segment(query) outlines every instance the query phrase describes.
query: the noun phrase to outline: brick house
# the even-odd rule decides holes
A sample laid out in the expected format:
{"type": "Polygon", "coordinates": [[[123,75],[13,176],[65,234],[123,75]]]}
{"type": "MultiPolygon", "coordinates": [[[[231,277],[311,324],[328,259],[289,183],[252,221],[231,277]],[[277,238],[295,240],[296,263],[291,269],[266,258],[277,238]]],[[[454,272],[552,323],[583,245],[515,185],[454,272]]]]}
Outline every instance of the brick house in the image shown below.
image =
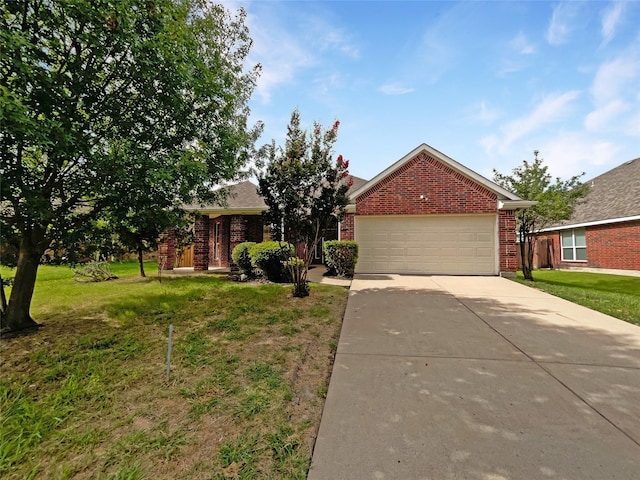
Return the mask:
{"type": "MultiPolygon", "coordinates": [[[[369,181],[354,177],[346,217],[329,237],[358,241],[360,253],[356,273],[391,273],[485,275],[512,274],[517,269],[517,250],[514,211],[532,205],[429,146],[423,143],[369,181]]],[[[199,214],[195,222],[194,269],[205,270],[210,266],[229,266],[231,250],[242,241],[262,241],[267,235],[262,223],[261,212],[266,208],[254,185],[248,181],[233,186],[227,206],[211,206],[197,208],[199,214]]],[[[169,257],[168,265],[173,265],[174,250],[170,236],[161,244],[161,252],[169,257]]]]}
{"type": "Polygon", "coordinates": [[[347,215],[340,227],[340,239],[355,239],[359,245],[359,257],[355,273],[391,273],[485,275],[513,274],[517,267],[517,249],[514,211],[533,205],[423,143],[352,193],[347,215]]]}
{"type": "Polygon", "coordinates": [[[627,162],[587,182],[589,190],[582,202],[577,205],[570,219],[561,223],[544,229],[536,240],[536,248],[534,254],[534,266],[541,268],[576,269],[625,274],[640,274],[640,157],[627,162]]]}
{"type": "MultiPolygon", "coordinates": [[[[192,267],[196,270],[206,270],[210,267],[230,267],[232,262],[231,254],[236,245],[245,242],[260,242],[272,239],[269,230],[263,221],[262,213],[267,207],[257,190],[257,186],[248,180],[228,187],[228,194],[225,204],[203,205],[191,205],[184,207],[188,211],[197,212],[194,228],[194,244],[189,248],[193,250],[186,256],[188,260],[178,266],[192,267]]],[[[159,253],[167,256],[167,269],[172,270],[177,257],[174,244],[173,232],[168,231],[160,245],[159,253]]],[[[338,224],[324,232],[324,240],[338,239],[338,224]]],[[[351,175],[352,185],[351,190],[365,184],[366,180],[351,175]]],[[[321,245],[316,253],[316,261],[323,261],[321,245]]]]}

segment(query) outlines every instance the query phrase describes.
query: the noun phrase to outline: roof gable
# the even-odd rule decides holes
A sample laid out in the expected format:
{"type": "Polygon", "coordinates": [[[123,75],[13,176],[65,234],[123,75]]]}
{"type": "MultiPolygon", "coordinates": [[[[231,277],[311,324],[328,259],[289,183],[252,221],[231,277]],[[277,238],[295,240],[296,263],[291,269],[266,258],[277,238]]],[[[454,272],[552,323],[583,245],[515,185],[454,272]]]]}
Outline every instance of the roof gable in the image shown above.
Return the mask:
{"type": "Polygon", "coordinates": [[[440,162],[466,178],[495,194],[497,199],[507,201],[521,201],[521,198],[499,186],[498,184],[487,179],[426,144],[420,145],[358,189],[353,192],[350,197],[352,202],[355,203],[356,199],[374,188],[379,184],[395,174],[399,171],[408,163],[420,155],[426,155],[440,162]]]}

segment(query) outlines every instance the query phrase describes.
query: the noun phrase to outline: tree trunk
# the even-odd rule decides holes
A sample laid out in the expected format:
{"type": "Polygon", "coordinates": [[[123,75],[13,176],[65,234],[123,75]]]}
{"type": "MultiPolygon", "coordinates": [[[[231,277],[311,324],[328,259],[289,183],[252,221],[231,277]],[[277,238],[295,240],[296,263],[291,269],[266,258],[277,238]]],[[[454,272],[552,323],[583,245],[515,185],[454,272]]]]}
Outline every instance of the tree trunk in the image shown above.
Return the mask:
{"type": "Polygon", "coordinates": [[[16,273],[10,296],[4,321],[6,327],[12,331],[16,331],[38,326],[38,325],[31,317],[29,312],[35,285],[39,261],[41,254],[35,246],[30,234],[24,234],[21,240],[16,273]]]}
{"type": "Polygon", "coordinates": [[[144,272],[143,257],[143,246],[139,242],[138,247],[138,252],[137,250],[138,255],[138,259],[140,275],[142,277],[146,277],[145,270],[144,272]]]}
{"type": "Polygon", "coordinates": [[[521,259],[523,276],[527,280],[533,280],[531,265],[530,249],[529,240],[528,236],[521,236],[519,244],[520,248],[521,259]]]}

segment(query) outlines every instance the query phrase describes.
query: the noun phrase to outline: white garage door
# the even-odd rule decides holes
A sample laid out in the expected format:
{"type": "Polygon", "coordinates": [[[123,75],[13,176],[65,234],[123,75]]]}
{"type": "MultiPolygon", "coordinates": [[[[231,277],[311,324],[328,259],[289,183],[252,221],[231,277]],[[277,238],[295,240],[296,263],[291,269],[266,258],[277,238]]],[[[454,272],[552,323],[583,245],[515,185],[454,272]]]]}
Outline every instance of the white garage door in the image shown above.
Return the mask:
{"type": "Polygon", "coordinates": [[[355,216],[355,238],[359,245],[359,256],[356,268],[356,273],[411,273],[434,274],[485,275],[497,274],[496,257],[496,215],[467,215],[438,216],[355,216]]]}

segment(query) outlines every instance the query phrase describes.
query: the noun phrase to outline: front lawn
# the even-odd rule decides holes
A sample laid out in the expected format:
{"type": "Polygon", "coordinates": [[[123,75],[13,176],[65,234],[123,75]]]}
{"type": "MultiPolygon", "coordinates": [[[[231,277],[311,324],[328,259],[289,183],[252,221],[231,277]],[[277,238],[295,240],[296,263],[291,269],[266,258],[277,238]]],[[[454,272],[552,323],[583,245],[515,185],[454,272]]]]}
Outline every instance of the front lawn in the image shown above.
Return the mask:
{"type": "MultiPolygon", "coordinates": [[[[31,314],[44,326],[34,333],[0,340],[0,478],[193,479],[305,478],[322,408],[347,297],[345,288],[313,284],[310,298],[292,299],[290,286],[244,284],[227,281],[223,275],[165,276],[159,284],[154,264],[147,267],[148,279],[137,278],[135,263],[112,267],[120,279],[99,283],[76,283],[67,267],[40,267],[31,314]],[[171,377],[166,379],[167,336],[170,323],[175,325],[171,377]]],[[[13,275],[9,269],[1,269],[2,275],[13,275]]]]}
{"type": "Polygon", "coordinates": [[[533,272],[534,282],[525,281],[519,271],[517,281],[573,302],[640,326],[640,277],[625,276],[571,271],[540,270],[533,272]]]}

